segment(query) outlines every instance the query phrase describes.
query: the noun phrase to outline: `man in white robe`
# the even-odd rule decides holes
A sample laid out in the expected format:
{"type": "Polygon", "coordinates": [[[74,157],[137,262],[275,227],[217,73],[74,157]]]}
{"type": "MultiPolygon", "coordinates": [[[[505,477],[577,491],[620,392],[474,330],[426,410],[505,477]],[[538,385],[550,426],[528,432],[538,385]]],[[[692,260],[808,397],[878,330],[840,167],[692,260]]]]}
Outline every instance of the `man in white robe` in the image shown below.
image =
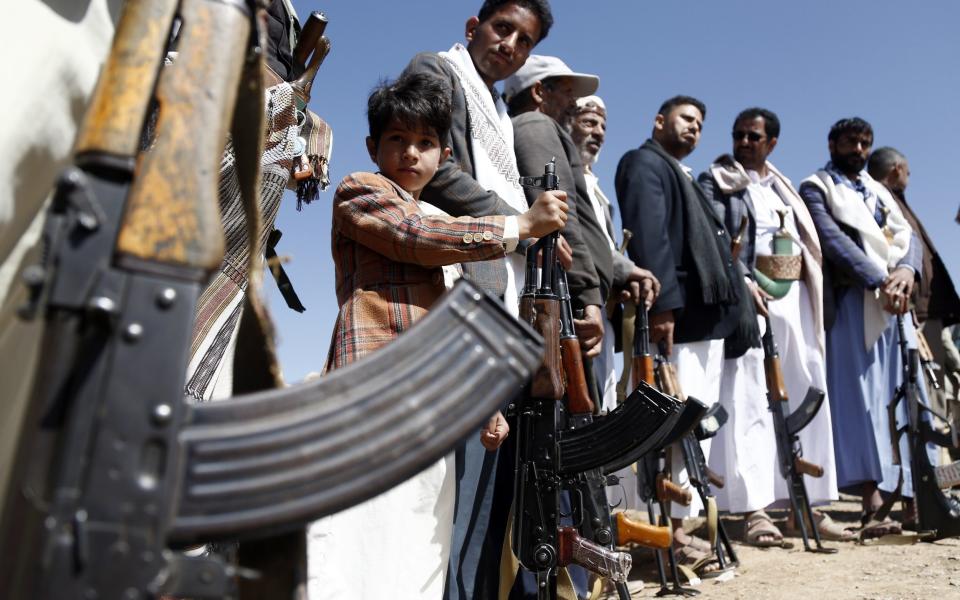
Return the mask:
{"type": "MultiPolygon", "coordinates": [[[[826,391],[826,380],[822,307],[822,256],[814,225],[804,204],[790,182],[767,160],[777,144],[780,128],[779,117],[764,108],[749,108],[738,115],[733,126],[733,156],[722,155],[699,180],[720,212],[732,237],[740,236],[740,265],[755,300],[761,332],[766,328],[762,315],[768,314],[779,351],[784,381],[790,401],[787,414],[799,406],[810,387],[826,391]],[[791,258],[778,259],[792,271],[773,273],[774,238],[786,234],[790,237],[791,258]]],[[[726,486],[716,491],[720,508],[735,513],[746,513],[746,542],[763,546],[781,544],[782,536],[763,510],[775,502],[787,500],[790,492],[779,471],[774,428],[767,401],[762,349],[752,347],[741,357],[724,361],[720,400],[731,418],[719,431],[712,447],[711,468],[726,475],[726,486]]],[[[805,459],[824,467],[824,477],[805,480],[811,503],[826,503],[838,498],[828,398],[813,421],[800,433],[805,459]]],[[[846,532],[822,514],[817,518],[822,535],[830,539],[852,538],[852,532],[846,532]]]]}

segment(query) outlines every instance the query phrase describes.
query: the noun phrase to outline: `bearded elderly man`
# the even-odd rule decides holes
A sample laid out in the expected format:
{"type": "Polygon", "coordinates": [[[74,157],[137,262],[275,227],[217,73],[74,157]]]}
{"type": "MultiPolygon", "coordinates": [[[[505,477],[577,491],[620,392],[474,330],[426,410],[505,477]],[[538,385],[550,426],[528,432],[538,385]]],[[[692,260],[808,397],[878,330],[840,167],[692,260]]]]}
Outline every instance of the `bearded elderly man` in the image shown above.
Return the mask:
{"type": "MultiPolygon", "coordinates": [[[[767,160],[779,141],[780,123],[776,114],[763,108],[748,108],[737,116],[732,129],[733,155],[722,155],[697,179],[722,216],[730,234],[741,238],[740,264],[759,313],[768,316],[780,354],[784,380],[790,403],[788,414],[800,406],[810,386],[826,391],[825,346],[822,309],[822,259],[819,240],[811,216],[790,181],[767,160]],[[790,238],[789,252],[781,238],[786,235],[790,238]]],[[[724,474],[727,484],[716,492],[720,509],[745,514],[745,542],[758,546],[781,546],[783,537],[764,510],[775,502],[789,499],[788,487],[778,472],[776,437],[767,402],[763,350],[751,347],[742,357],[725,360],[719,401],[727,410],[730,419],[713,440],[710,462],[713,469],[724,474]]],[[[829,408],[822,407],[812,422],[799,433],[805,459],[824,467],[824,477],[806,480],[811,503],[826,503],[838,498],[829,408]]],[[[835,540],[851,540],[854,536],[824,514],[817,514],[818,526],[822,538],[835,540]]],[[[765,329],[765,321],[760,318],[759,327],[765,329]]]]}
{"type": "MultiPolygon", "coordinates": [[[[639,305],[642,300],[647,309],[655,300],[661,286],[651,272],[636,266],[629,258],[618,252],[612,217],[611,202],[600,187],[598,178],[593,170],[605,139],[607,114],[605,104],[599,96],[593,95],[577,99],[575,112],[568,125],[568,131],[579,152],[587,195],[596,218],[603,226],[602,246],[609,247],[612,254],[613,278],[613,294],[606,300],[619,308],[619,301],[630,302],[639,305]]],[[[619,319],[613,317],[620,315],[619,311],[604,311],[604,334],[601,351],[593,361],[603,408],[609,411],[617,406],[616,374],[614,361],[615,347],[615,333],[618,333],[619,319]]]]}
{"type": "MultiPolygon", "coordinates": [[[[637,264],[652,271],[662,285],[660,294],[650,310],[651,342],[662,343],[663,351],[675,361],[683,391],[709,405],[717,403],[725,340],[739,328],[741,298],[747,293],[730,254],[730,239],[719,216],[689,171],[680,161],[691,153],[699,141],[706,109],[702,102],[689,96],[677,96],[664,102],[656,114],[652,136],[640,148],[629,151],[621,159],[617,169],[615,184],[624,226],[635,232],[628,246],[630,257],[637,264]]],[[[682,518],[696,515],[703,506],[695,493],[689,508],[673,502],[671,511],[675,551],[684,563],[701,564],[713,551],[711,543],[686,533],[682,526],[682,518]]],[[[673,481],[688,486],[688,477],[679,460],[673,460],[673,481]]],[[[709,456],[709,442],[704,441],[704,453],[709,456]]],[[[680,449],[676,447],[673,456],[680,456],[680,449]]]]}
{"type": "MultiPolygon", "coordinates": [[[[867,526],[863,534],[869,537],[901,532],[900,524],[887,518],[879,524],[871,518],[882,503],[880,491],[893,492],[902,468],[904,496],[912,496],[909,449],[905,438],[901,440],[902,467],[894,465],[886,408],[902,376],[896,315],[906,313],[914,282],[921,269],[921,247],[890,193],[863,170],[874,139],[872,125],[857,117],[839,120],[827,134],[831,162],[801,183],[800,194],[808,208],[820,237],[827,273],[833,281],[825,286],[824,303],[828,367],[827,374],[839,488],[856,487],[862,494],[862,522],[867,526]]],[[[916,333],[911,318],[903,318],[908,344],[916,348],[916,333]]]]}

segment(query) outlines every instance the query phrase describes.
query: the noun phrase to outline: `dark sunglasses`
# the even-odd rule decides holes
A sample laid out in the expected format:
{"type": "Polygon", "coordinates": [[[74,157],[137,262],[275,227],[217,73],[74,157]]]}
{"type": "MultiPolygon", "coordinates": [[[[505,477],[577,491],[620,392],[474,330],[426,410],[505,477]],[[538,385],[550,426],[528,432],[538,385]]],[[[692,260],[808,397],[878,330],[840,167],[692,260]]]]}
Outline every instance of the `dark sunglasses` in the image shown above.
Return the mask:
{"type": "Polygon", "coordinates": [[[758,142],[762,140],[764,136],[756,132],[750,131],[751,132],[739,131],[733,131],[732,134],[733,141],[735,142],[739,141],[745,137],[751,142],[758,142]]]}

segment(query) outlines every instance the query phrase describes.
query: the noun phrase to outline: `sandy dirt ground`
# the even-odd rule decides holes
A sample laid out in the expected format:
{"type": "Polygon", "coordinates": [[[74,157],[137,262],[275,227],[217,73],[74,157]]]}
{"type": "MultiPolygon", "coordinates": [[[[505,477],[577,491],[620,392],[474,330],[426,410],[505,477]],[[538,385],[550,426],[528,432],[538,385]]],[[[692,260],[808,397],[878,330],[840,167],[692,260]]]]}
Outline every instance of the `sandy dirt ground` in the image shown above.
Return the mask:
{"type": "MultiPolygon", "coordinates": [[[[820,600],[847,599],[889,600],[898,599],[960,599],[960,539],[946,539],[935,542],[920,542],[913,545],[877,545],[867,546],[850,543],[827,542],[827,546],[838,548],[838,554],[827,555],[804,552],[800,538],[785,538],[795,545],[792,549],[761,549],[738,544],[742,530],[741,522],[735,519],[725,520],[740,562],[733,578],[726,581],[704,580],[695,588],[702,592],[698,597],[705,600],[760,599],[820,600]]],[[[637,579],[644,582],[644,589],[633,592],[632,599],[655,598],[659,589],[652,552],[638,549],[632,552],[635,566],[631,572],[631,588],[638,587],[637,579]]],[[[834,520],[851,527],[859,524],[859,499],[850,497],[832,505],[826,510],[834,520]]],[[[785,514],[771,513],[777,525],[783,529],[785,514]]],[[[891,515],[898,519],[898,512],[891,515]]]]}

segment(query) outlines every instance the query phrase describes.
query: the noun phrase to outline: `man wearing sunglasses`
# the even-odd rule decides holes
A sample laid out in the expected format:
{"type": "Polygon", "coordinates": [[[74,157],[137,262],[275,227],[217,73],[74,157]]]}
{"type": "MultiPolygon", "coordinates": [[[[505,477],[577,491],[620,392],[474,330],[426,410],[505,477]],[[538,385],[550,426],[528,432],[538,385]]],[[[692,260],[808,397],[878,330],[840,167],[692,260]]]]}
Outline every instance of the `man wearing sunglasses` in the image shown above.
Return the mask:
{"type": "MultiPolygon", "coordinates": [[[[723,340],[738,328],[740,301],[747,293],[730,253],[730,239],[719,217],[687,168],[679,162],[693,151],[699,140],[706,109],[702,102],[689,96],[677,96],[664,102],[655,118],[652,136],[639,148],[627,152],[620,160],[615,177],[616,192],[624,226],[635,233],[628,246],[629,256],[638,266],[650,270],[661,283],[660,294],[650,310],[651,341],[660,344],[663,352],[675,362],[683,391],[709,405],[717,402],[723,356],[723,340]]],[[[671,513],[675,551],[682,563],[701,566],[700,575],[716,569],[708,560],[712,551],[710,543],[683,532],[682,519],[697,514],[702,506],[695,494],[689,508],[672,503],[671,513]]],[[[688,481],[685,471],[674,459],[673,480],[682,486],[688,481]]],[[[704,454],[709,455],[709,442],[704,442],[704,454]]]]}
{"type": "MultiPolygon", "coordinates": [[[[810,386],[826,390],[822,301],[822,265],[820,245],[812,219],[792,183],[767,160],[779,141],[780,123],[775,113],[762,108],[747,108],[736,117],[732,131],[732,154],[723,154],[697,179],[721,215],[731,236],[740,241],[739,265],[759,313],[770,317],[774,338],[779,346],[782,368],[792,412],[801,402],[810,386]],[[791,242],[784,245],[783,236],[787,234],[791,242]]],[[[772,419],[767,407],[763,350],[751,347],[741,357],[725,359],[719,399],[731,417],[712,442],[711,467],[726,475],[726,486],[716,492],[720,508],[745,515],[745,542],[760,547],[782,545],[783,537],[764,510],[776,501],[788,499],[787,486],[777,472],[776,445],[772,419]]],[[[810,425],[800,432],[805,458],[824,467],[824,477],[806,480],[811,502],[822,503],[837,499],[830,412],[822,408],[810,425]]],[[[823,515],[818,515],[818,528],[825,539],[852,539],[853,534],[823,515]]]]}

